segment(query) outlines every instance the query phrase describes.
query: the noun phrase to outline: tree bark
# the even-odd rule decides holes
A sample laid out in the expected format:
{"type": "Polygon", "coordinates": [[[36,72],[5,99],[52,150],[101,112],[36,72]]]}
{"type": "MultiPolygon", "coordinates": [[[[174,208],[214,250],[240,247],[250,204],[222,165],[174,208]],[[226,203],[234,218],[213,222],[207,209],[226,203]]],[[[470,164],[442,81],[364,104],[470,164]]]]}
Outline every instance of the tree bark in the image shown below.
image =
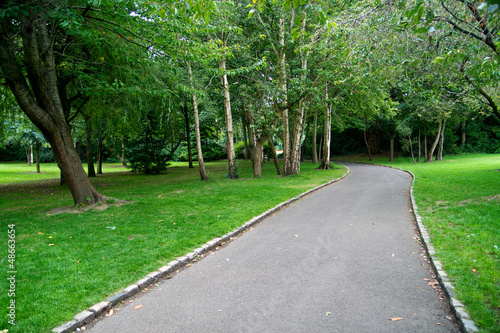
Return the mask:
{"type": "Polygon", "coordinates": [[[192,153],[190,137],[190,129],[189,116],[188,111],[187,102],[184,103],[183,114],[185,119],[186,131],[186,137],[188,152],[189,169],[190,168],[194,168],[193,164],[192,153]]]}
{"type": "Polygon", "coordinates": [[[427,132],[425,127],[424,129],[424,157],[426,162],[427,160],[428,151],[427,138],[427,132]]]}
{"type": "MultiPolygon", "coordinates": [[[[300,172],[301,140],[303,129],[304,118],[305,114],[304,99],[301,99],[298,104],[298,108],[294,123],[292,140],[293,146],[291,150],[290,163],[290,168],[288,172],[285,171],[285,175],[298,175],[300,172]]],[[[301,78],[301,82],[304,83],[306,78],[306,74],[308,62],[308,58],[309,52],[300,50],[301,62],[301,67],[302,71],[301,78]]],[[[302,31],[306,30],[305,29],[306,21],[306,14],[302,21],[302,31]]]]}
{"type": "Polygon", "coordinates": [[[268,138],[269,147],[270,147],[273,157],[273,159],[277,173],[278,175],[282,175],[283,172],[282,172],[280,164],[276,151],[272,136],[273,135],[269,135],[268,138]]]}
{"type": "Polygon", "coordinates": [[[192,97],[194,117],[195,133],[196,139],[196,143],[198,159],[199,171],[200,177],[202,181],[208,181],[209,179],[205,167],[201,143],[201,138],[199,120],[199,116],[197,100],[196,94],[194,92],[194,88],[193,75],[191,65],[188,61],[187,65],[191,89],[193,89],[192,97]]]}
{"type": "Polygon", "coordinates": [[[408,135],[408,137],[410,148],[411,155],[413,163],[414,165],[415,163],[415,161],[413,149],[413,145],[411,135],[408,135]]]}
{"type": "Polygon", "coordinates": [[[440,136],[441,132],[442,124],[442,120],[439,120],[438,128],[436,136],[434,141],[429,151],[428,152],[427,158],[427,162],[432,162],[435,149],[439,141],[440,136]]]}
{"type": "Polygon", "coordinates": [[[445,130],[446,120],[443,120],[443,125],[442,125],[440,137],[439,142],[438,152],[437,156],[437,160],[441,161],[443,158],[444,139],[444,134],[445,130]]]}
{"type": "Polygon", "coordinates": [[[325,92],[326,108],[324,125],[323,146],[321,157],[321,163],[318,169],[322,170],[326,170],[331,169],[330,162],[330,157],[331,135],[331,120],[332,104],[328,100],[328,87],[326,87],[325,92]]]}
{"type": "Polygon", "coordinates": [[[463,150],[465,148],[466,140],[466,120],[463,120],[461,123],[460,127],[461,129],[461,139],[460,148],[463,150]]]}
{"type": "Polygon", "coordinates": [[[90,118],[86,116],[85,120],[86,130],[86,149],[87,163],[88,171],[87,173],[88,177],[95,178],[96,174],[94,166],[93,150],[92,137],[92,128],[90,122],[90,118]]]}
{"type": "Polygon", "coordinates": [[[102,131],[100,131],[98,140],[97,153],[97,174],[102,175],[103,173],[102,169],[103,159],[103,142],[104,138],[102,134],[102,131]]]}
{"type": "Polygon", "coordinates": [[[393,162],[394,160],[394,149],[395,139],[396,135],[392,135],[390,138],[390,157],[389,162],[393,162]]]}
{"type": "Polygon", "coordinates": [[[37,143],[35,146],[35,150],[36,166],[37,173],[41,173],[40,166],[40,144],[37,143]]]}
{"type": "Polygon", "coordinates": [[[318,118],[317,109],[315,109],[314,116],[313,130],[312,137],[312,159],[314,164],[318,163],[317,144],[317,132],[318,118]]]}
{"type": "Polygon", "coordinates": [[[366,126],[367,128],[366,119],[364,119],[364,129],[363,129],[365,145],[366,145],[368,154],[369,156],[369,161],[372,161],[371,146],[368,141],[367,137],[367,133],[366,126]]]}
{"type": "Polygon", "coordinates": [[[421,160],[421,131],[419,128],[418,137],[418,156],[417,161],[420,162],[421,160]]]}
{"type": "MultiPolygon", "coordinates": [[[[224,56],[223,56],[219,63],[219,67],[222,73],[221,81],[222,81],[224,101],[225,117],[226,124],[227,142],[228,171],[228,178],[233,179],[237,179],[238,175],[235,166],[235,155],[233,137],[233,132],[232,117],[230,96],[229,87],[226,71],[226,60],[224,56]]],[[[222,44],[224,54],[227,43],[227,39],[228,37],[226,33],[223,33],[222,44]]]]}
{"type": "Polygon", "coordinates": [[[49,23],[39,12],[27,17],[20,17],[20,23],[24,62],[26,67],[28,82],[27,82],[14,52],[14,48],[18,46],[17,40],[9,36],[8,29],[9,22],[3,19],[0,34],[0,65],[7,82],[22,110],[41,131],[47,139],[51,146],[55,157],[62,174],[71,192],[75,204],[89,204],[101,201],[104,197],[95,190],[84,170],[79,157],[73,144],[70,128],[65,117],[58,89],[52,39],[48,31],[49,23]]]}
{"type": "Polygon", "coordinates": [[[243,142],[244,148],[243,146],[244,159],[247,160],[248,160],[248,144],[247,125],[246,118],[244,114],[242,116],[242,126],[243,142]]]}

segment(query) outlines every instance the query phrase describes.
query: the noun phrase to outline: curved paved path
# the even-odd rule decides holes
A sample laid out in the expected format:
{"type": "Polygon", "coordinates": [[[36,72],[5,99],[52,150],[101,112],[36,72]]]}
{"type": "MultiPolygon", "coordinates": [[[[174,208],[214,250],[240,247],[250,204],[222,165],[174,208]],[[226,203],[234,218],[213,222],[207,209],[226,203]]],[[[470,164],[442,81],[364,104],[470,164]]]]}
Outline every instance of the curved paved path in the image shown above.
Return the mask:
{"type": "Polygon", "coordinates": [[[432,279],[432,272],[422,256],[422,249],[415,238],[416,234],[409,210],[409,188],[411,180],[408,174],[393,169],[367,165],[349,164],[351,175],[294,203],[261,223],[230,244],[178,274],[155,290],[142,296],[113,315],[98,322],[90,331],[94,333],[131,332],[328,332],[458,332],[457,328],[445,317],[451,312],[426,279],[432,279]],[[134,310],[138,304],[143,305],[142,309],[134,310]],[[391,322],[390,318],[404,318],[391,322]]]}

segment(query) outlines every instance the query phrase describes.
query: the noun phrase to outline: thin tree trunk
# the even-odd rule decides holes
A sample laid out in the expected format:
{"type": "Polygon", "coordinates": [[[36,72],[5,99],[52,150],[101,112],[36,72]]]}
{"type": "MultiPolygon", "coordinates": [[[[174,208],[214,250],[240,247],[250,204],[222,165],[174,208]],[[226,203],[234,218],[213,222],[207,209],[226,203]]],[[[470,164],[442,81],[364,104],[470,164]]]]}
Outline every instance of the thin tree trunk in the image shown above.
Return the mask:
{"type": "Polygon", "coordinates": [[[441,129],[441,133],[439,141],[439,145],[438,149],[437,160],[441,161],[443,158],[444,140],[444,134],[445,130],[446,120],[443,120],[443,124],[441,129]]]}
{"type": "Polygon", "coordinates": [[[319,150],[319,160],[322,160],[322,155],[323,151],[322,147],[323,147],[324,136],[322,136],[320,141],[319,150]]]}
{"type": "Polygon", "coordinates": [[[367,150],[369,157],[369,161],[372,161],[371,148],[367,138],[367,132],[366,128],[367,126],[366,122],[366,118],[364,118],[364,128],[363,130],[364,134],[364,138],[365,144],[367,148],[367,150]]]}
{"type": "Polygon", "coordinates": [[[390,138],[390,157],[389,162],[393,162],[394,160],[394,152],[395,136],[397,135],[393,134],[390,138]]]}
{"type": "MultiPolygon", "coordinates": [[[[230,96],[229,87],[226,71],[226,60],[224,55],[219,63],[219,67],[222,73],[221,81],[222,81],[224,101],[225,117],[226,124],[227,142],[228,171],[228,178],[233,179],[237,179],[238,177],[237,171],[235,167],[235,157],[233,137],[233,130],[232,117],[230,96]]],[[[227,41],[228,35],[225,33],[223,33],[222,42],[222,46],[224,54],[227,45],[227,41]]]]}
{"type": "Polygon", "coordinates": [[[427,139],[427,132],[425,127],[424,129],[424,153],[425,161],[427,161],[428,150],[427,139]]]}
{"type": "Polygon", "coordinates": [[[466,120],[464,119],[461,123],[460,127],[461,129],[461,139],[460,148],[463,150],[465,148],[466,140],[466,120]]]}
{"type": "Polygon", "coordinates": [[[313,161],[312,161],[314,164],[318,163],[317,144],[317,130],[318,116],[317,109],[315,109],[314,116],[313,130],[312,139],[312,157],[313,161]]]}
{"type": "Polygon", "coordinates": [[[40,168],[40,144],[37,143],[35,146],[35,150],[36,166],[37,173],[41,173],[40,168]]]}
{"type": "Polygon", "coordinates": [[[435,149],[439,141],[439,140],[441,133],[442,124],[442,120],[440,120],[438,124],[438,128],[436,136],[430,150],[428,151],[427,162],[432,162],[435,149]]]}
{"type": "Polygon", "coordinates": [[[408,135],[409,142],[411,154],[412,159],[413,163],[414,165],[415,163],[415,161],[413,149],[413,145],[411,137],[411,135],[408,135]]]}
{"type": "Polygon", "coordinates": [[[275,166],[276,170],[278,175],[282,175],[283,172],[282,171],[279,161],[276,151],[272,136],[273,135],[269,135],[268,138],[269,147],[270,147],[272,153],[275,166]]]}
{"type": "Polygon", "coordinates": [[[101,131],[99,135],[98,141],[97,152],[97,174],[101,175],[102,174],[103,174],[102,168],[103,160],[103,142],[104,138],[101,131]]]}
{"type": "MultiPolygon", "coordinates": [[[[281,50],[280,50],[278,66],[280,87],[281,92],[282,96],[282,104],[287,105],[287,87],[286,80],[287,82],[286,66],[285,39],[285,22],[284,18],[280,18],[279,23],[279,43],[281,50]]],[[[282,115],[283,132],[282,136],[283,146],[283,175],[290,175],[291,165],[291,145],[290,140],[289,117],[289,109],[283,109],[281,117],[282,115]]]]}
{"type": "Polygon", "coordinates": [[[194,168],[193,164],[192,153],[190,137],[190,127],[188,110],[187,101],[185,101],[183,110],[183,114],[185,119],[186,131],[186,137],[188,152],[189,169],[190,168],[194,168]]]}
{"type": "Polygon", "coordinates": [[[325,89],[325,101],[327,101],[325,116],[324,127],[323,146],[321,159],[321,163],[318,169],[323,170],[327,170],[331,168],[330,163],[330,156],[331,134],[331,120],[332,104],[328,100],[328,86],[325,89]]]}
{"type": "Polygon", "coordinates": [[[244,159],[247,160],[248,160],[248,146],[247,125],[246,118],[244,114],[242,116],[242,125],[243,143],[243,147],[244,159]]]}
{"type": "Polygon", "coordinates": [[[418,156],[417,161],[420,162],[421,160],[421,131],[419,128],[418,135],[418,156]]]}
{"type": "MultiPolygon", "coordinates": [[[[195,133],[196,139],[196,143],[198,159],[199,169],[200,176],[202,181],[208,181],[208,176],[205,167],[203,157],[201,142],[200,128],[198,107],[196,95],[197,94],[193,93],[192,97],[194,116],[195,133]]],[[[188,70],[191,89],[194,91],[193,73],[192,72],[191,64],[188,61],[188,70]]]]}
{"type": "Polygon", "coordinates": [[[85,120],[86,128],[86,154],[87,158],[88,176],[92,178],[96,177],[96,174],[94,166],[93,150],[92,137],[92,128],[90,122],[90,118],[86,116],[85,120]]]}

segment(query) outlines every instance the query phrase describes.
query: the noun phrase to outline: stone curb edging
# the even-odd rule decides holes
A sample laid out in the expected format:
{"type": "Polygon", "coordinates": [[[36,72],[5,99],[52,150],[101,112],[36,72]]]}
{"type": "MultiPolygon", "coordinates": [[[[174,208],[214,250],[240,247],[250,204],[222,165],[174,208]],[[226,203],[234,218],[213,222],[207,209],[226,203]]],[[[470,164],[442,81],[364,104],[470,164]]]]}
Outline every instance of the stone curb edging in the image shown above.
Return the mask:
{"type": "Polygon", "coordinates": [[[222,244],[232,240],[244,232],[250,229],[265,218],[277,212],[286,206],[314,192],[331,184],[342,180],[350,174],[350,169],[347,167],[347,173],[341,177],[332,180],[326,183],[305,192],[276,206],[253,218],[241,226],[226,234],[210,241],[182,257],[176,259],[170,262],[166,265],[151,273],[117,293],[107,298],[107,300],[94,305],[87,310],[81,312],[74,316],[73,320],[66,322],[55,328],[50,332],[57,333],[69,333],[73,332],[79,328],[90,323],[94,320],[113,307],[120,304],[120,302],[133,296],[146,287],[159,281],[168,276],[175,274],[178,269],[183,268],[187,266],[200,256],[215,249],[222,244]]]}
{"type": "Polygon", "coordinates": [[[436,274],[442,289],[446,295],[451,308],[455,315],[461,329],[464,332],[470,333],[479,331],[473,320],[471,319],[464,306],[456,297],[455,289],[443,268],[441,262],[437,260],[435,248],[432,243],[426,227],[425,226],[422,221],[422,217],[418,213],[418,208],[413,193],[413,184],[416,178],[414,174],[410,171],[402,170],[408,173],[412,178],[412,183],[410,189],[410,193],[412,209],[414,215],[420,232],[422,242],[426,250],[432,266],[436,274]]]}
{"type": "Polygon", "coordinates": [[[410,195],[412,211],[418,226],[421,241],[428,255],[431,265],[436,275],[441,287],[447,298],[449,304],[462,332],[469,333],[479,332],[479,330],[465,309],[465,307],[456,297],[455,289],[443,268],[441,263],[436,256],[436,252],[426,228],[422,221],[422,217],[418,213],[418,207],[415,200],[413,192],[413,187],[416,177],[412,172],[395,167],[370,163],[360,162],[343,161],[343,162],[364,164],[380,166],[394,169],[408,173],[412,178],[412,182],[410,188],[410,195]]]}

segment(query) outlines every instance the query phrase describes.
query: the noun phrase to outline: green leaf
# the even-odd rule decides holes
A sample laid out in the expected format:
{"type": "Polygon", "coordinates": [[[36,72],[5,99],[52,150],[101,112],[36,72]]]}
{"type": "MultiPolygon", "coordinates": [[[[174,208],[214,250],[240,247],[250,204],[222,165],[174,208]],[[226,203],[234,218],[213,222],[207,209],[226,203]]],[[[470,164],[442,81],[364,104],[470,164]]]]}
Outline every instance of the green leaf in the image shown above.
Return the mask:
{"type": "Polygon", "coordinates": [[[248,16],[247,18],[250,19],[255,11],[255,8],[253,8],[249,11],[248,16]]]}
{"type": "Polygon", "coordinates": [[[419,11],[418,9],[417,15],[413,17],[413,20],[414,24],[418,24],[420,21],[423,15],[424,11],[424,7],[422,6],[420,6],[419,11]]]}

